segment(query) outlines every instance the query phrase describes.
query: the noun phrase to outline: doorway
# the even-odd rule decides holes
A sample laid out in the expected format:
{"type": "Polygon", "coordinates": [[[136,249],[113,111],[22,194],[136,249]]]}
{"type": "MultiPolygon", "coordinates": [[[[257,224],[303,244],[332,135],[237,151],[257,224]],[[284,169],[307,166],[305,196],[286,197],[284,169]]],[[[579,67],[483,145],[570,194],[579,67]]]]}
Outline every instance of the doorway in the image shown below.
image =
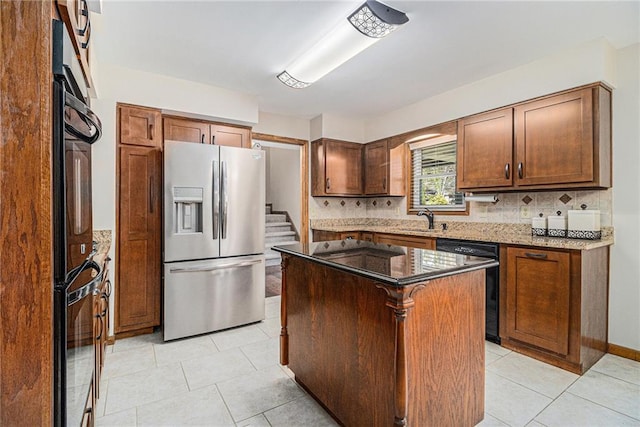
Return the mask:
{"type": "Polygon", "coordinates": [[[266,195],[265,222],[266,297],[280,295],[281,276],[280,265],[280,254],[272,250],[272,246],[297,242],[305,243],[309,241],[308,210],[308,166],[307,141],[261,134],[253,134],[252,145],[254,149],[260,149],[265,152],[266,164],[265,190],[266,195]]]}

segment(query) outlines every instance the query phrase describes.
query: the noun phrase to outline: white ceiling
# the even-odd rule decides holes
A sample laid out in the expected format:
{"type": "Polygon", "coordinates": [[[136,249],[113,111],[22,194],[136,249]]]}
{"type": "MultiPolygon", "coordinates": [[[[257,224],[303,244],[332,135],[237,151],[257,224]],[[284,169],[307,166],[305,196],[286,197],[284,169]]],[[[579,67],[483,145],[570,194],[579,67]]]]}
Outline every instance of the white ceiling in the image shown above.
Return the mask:
{"type": "Polygon", "coordinates": [[[640,41],[640,2],[602,1],[508,1],[498,2],[476,1],[425,1],[385,0],[386,4],[407,13],[410,21],[398,30],[363,52],[306,89],[290,89],[274,77],[308,47],[359,6],[364,1],[311,1],[299,0],[277,1],[131,1],[103,0],[100,33],[96,32],[93,42],[100,60],[132,68],[204,83],[258,96],[260,111],[310,118],[322,113],[336,114],[354,118],[372,117],[497,73],[602,37],[618,49],[640,41]]]}

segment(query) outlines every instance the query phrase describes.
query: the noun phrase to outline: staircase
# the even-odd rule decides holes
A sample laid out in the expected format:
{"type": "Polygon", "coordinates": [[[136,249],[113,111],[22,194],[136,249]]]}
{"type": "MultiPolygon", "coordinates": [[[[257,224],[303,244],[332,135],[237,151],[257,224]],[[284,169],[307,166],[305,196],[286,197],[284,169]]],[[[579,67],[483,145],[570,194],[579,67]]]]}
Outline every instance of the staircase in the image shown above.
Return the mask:
{"type": "Polygon", "coordinates": [[[280,265],[280,254],[270,248],[273,246],[294,243],[298,241],[296,232],[292,225],[288,220],[286,213],[271,213],[271,205],[266,205],[265,242],[265,258],[267,267],[272,266],[280,265]]]}

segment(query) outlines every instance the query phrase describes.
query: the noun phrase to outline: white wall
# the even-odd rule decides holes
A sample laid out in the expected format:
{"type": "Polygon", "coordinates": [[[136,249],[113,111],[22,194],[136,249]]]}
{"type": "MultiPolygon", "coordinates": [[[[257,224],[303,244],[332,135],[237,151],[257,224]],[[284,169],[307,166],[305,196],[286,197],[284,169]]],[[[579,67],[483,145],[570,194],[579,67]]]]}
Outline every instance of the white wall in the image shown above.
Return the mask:
{"type": "MultiPolygon", "coordinates": [[[[92,99],[92,108],[102,121],[103,137],[92,148],[93,220],[94,229],[112,229],[113,240],[110,252],[111,258],[115,260],[116,230],[116,119],[116,102],[122,102],[162,109],[166,111],[188,112],[191,116],[243,124],[255,123],[258,119],[258,105],[255,97],[219,88],[165,76],[133,70],[104,63],[98,63],[92,68],[98,91],[98,99],[92,99]]],[[[115,270],[119,267],[115,265],[111,270],[111,281],[115,284],[115,270]]],[[[110,334],[113,330],[113,323],[110,327],[110,334]]]]}
{"type": "Polygon", "coordinates": [[[258,123],[252,127],[253,132],[283,137],[301,139],[306,141],[310,140],[310,120],[270,113],[263,112],[259,112],[259,116],[258,123]]]}
{"type": "Polygon", "coordinates": [[[301,206],[300,189],[301,185],[300,154],[300,147],[296,145],[274,144],[269,144],[268,148],[269,154],[268,160],[269,164],[267,182],[268,195],[267,203],[271,203],[274,211],[287,211],[297,231],[301,232],[301,206]]]}
{"type": "Polygon", "coordinates": [[[611,274],[609,316],[609,342],[640,351],[640,171],[638,167],[640,160],[640,43],[617,52],[617,76],[613,99],[613,170],[614,174],[613,199],[613,221],[616,242],[611,251],[611,274]]]}
{"type": "MultiPolygon", "coordinates": [[[[639,68],[640,44],[617,51],[604,40],[597,40],[579,48],[563,52],[461,87],[367,121],[365,125],[365,140],[369,141],[447,121],[546,94],[598,81],[604,81],[613,86],[613,151],[614,175],[612,221],[615,229],[615,244],[611,249],[609,324],[609,342],[640,351],[640,269],[639,264],[640,244],[640,190],[640,181],[638,173],[640,136],[639,124],[640,110],[639,68]]],[[[316,213],[320,206],[313,206],[316,213]]]]}
{"type": "Polygon", "coordinates": [[[355,119],[346,118],[329,114],[323,114],[312,119],[311,124],[311,140],[313,141],[322,137],[352,142],[361,143],[365,143],[365,134],[364,121],[355,119]]]}
{"type": "Polygon", "coordinates": [[[440,123],[547,94],[598,81],[612,82],[615,77],[615,50],[606,40],[596,40],[581,47],[533,62],[525,65],[457,88],[369,120],[365,121],[365,141],[370,141],[440,123]]]}

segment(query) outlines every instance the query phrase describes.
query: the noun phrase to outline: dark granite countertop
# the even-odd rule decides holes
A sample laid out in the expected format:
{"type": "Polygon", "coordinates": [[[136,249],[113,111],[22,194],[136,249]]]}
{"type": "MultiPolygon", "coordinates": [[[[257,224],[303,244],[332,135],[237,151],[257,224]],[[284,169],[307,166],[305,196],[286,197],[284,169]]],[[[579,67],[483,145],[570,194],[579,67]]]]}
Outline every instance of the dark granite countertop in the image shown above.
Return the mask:
{"type": "Polygon", "coordinates": [[[499,263],[492,259],[462,255],[446,252],[353,240],[345,240],[274,246],[273,250],[286,254],[299,257],[347,272],[359,275],[375,281],[399,287],[466,272],[495,266],[499,263]]]}

